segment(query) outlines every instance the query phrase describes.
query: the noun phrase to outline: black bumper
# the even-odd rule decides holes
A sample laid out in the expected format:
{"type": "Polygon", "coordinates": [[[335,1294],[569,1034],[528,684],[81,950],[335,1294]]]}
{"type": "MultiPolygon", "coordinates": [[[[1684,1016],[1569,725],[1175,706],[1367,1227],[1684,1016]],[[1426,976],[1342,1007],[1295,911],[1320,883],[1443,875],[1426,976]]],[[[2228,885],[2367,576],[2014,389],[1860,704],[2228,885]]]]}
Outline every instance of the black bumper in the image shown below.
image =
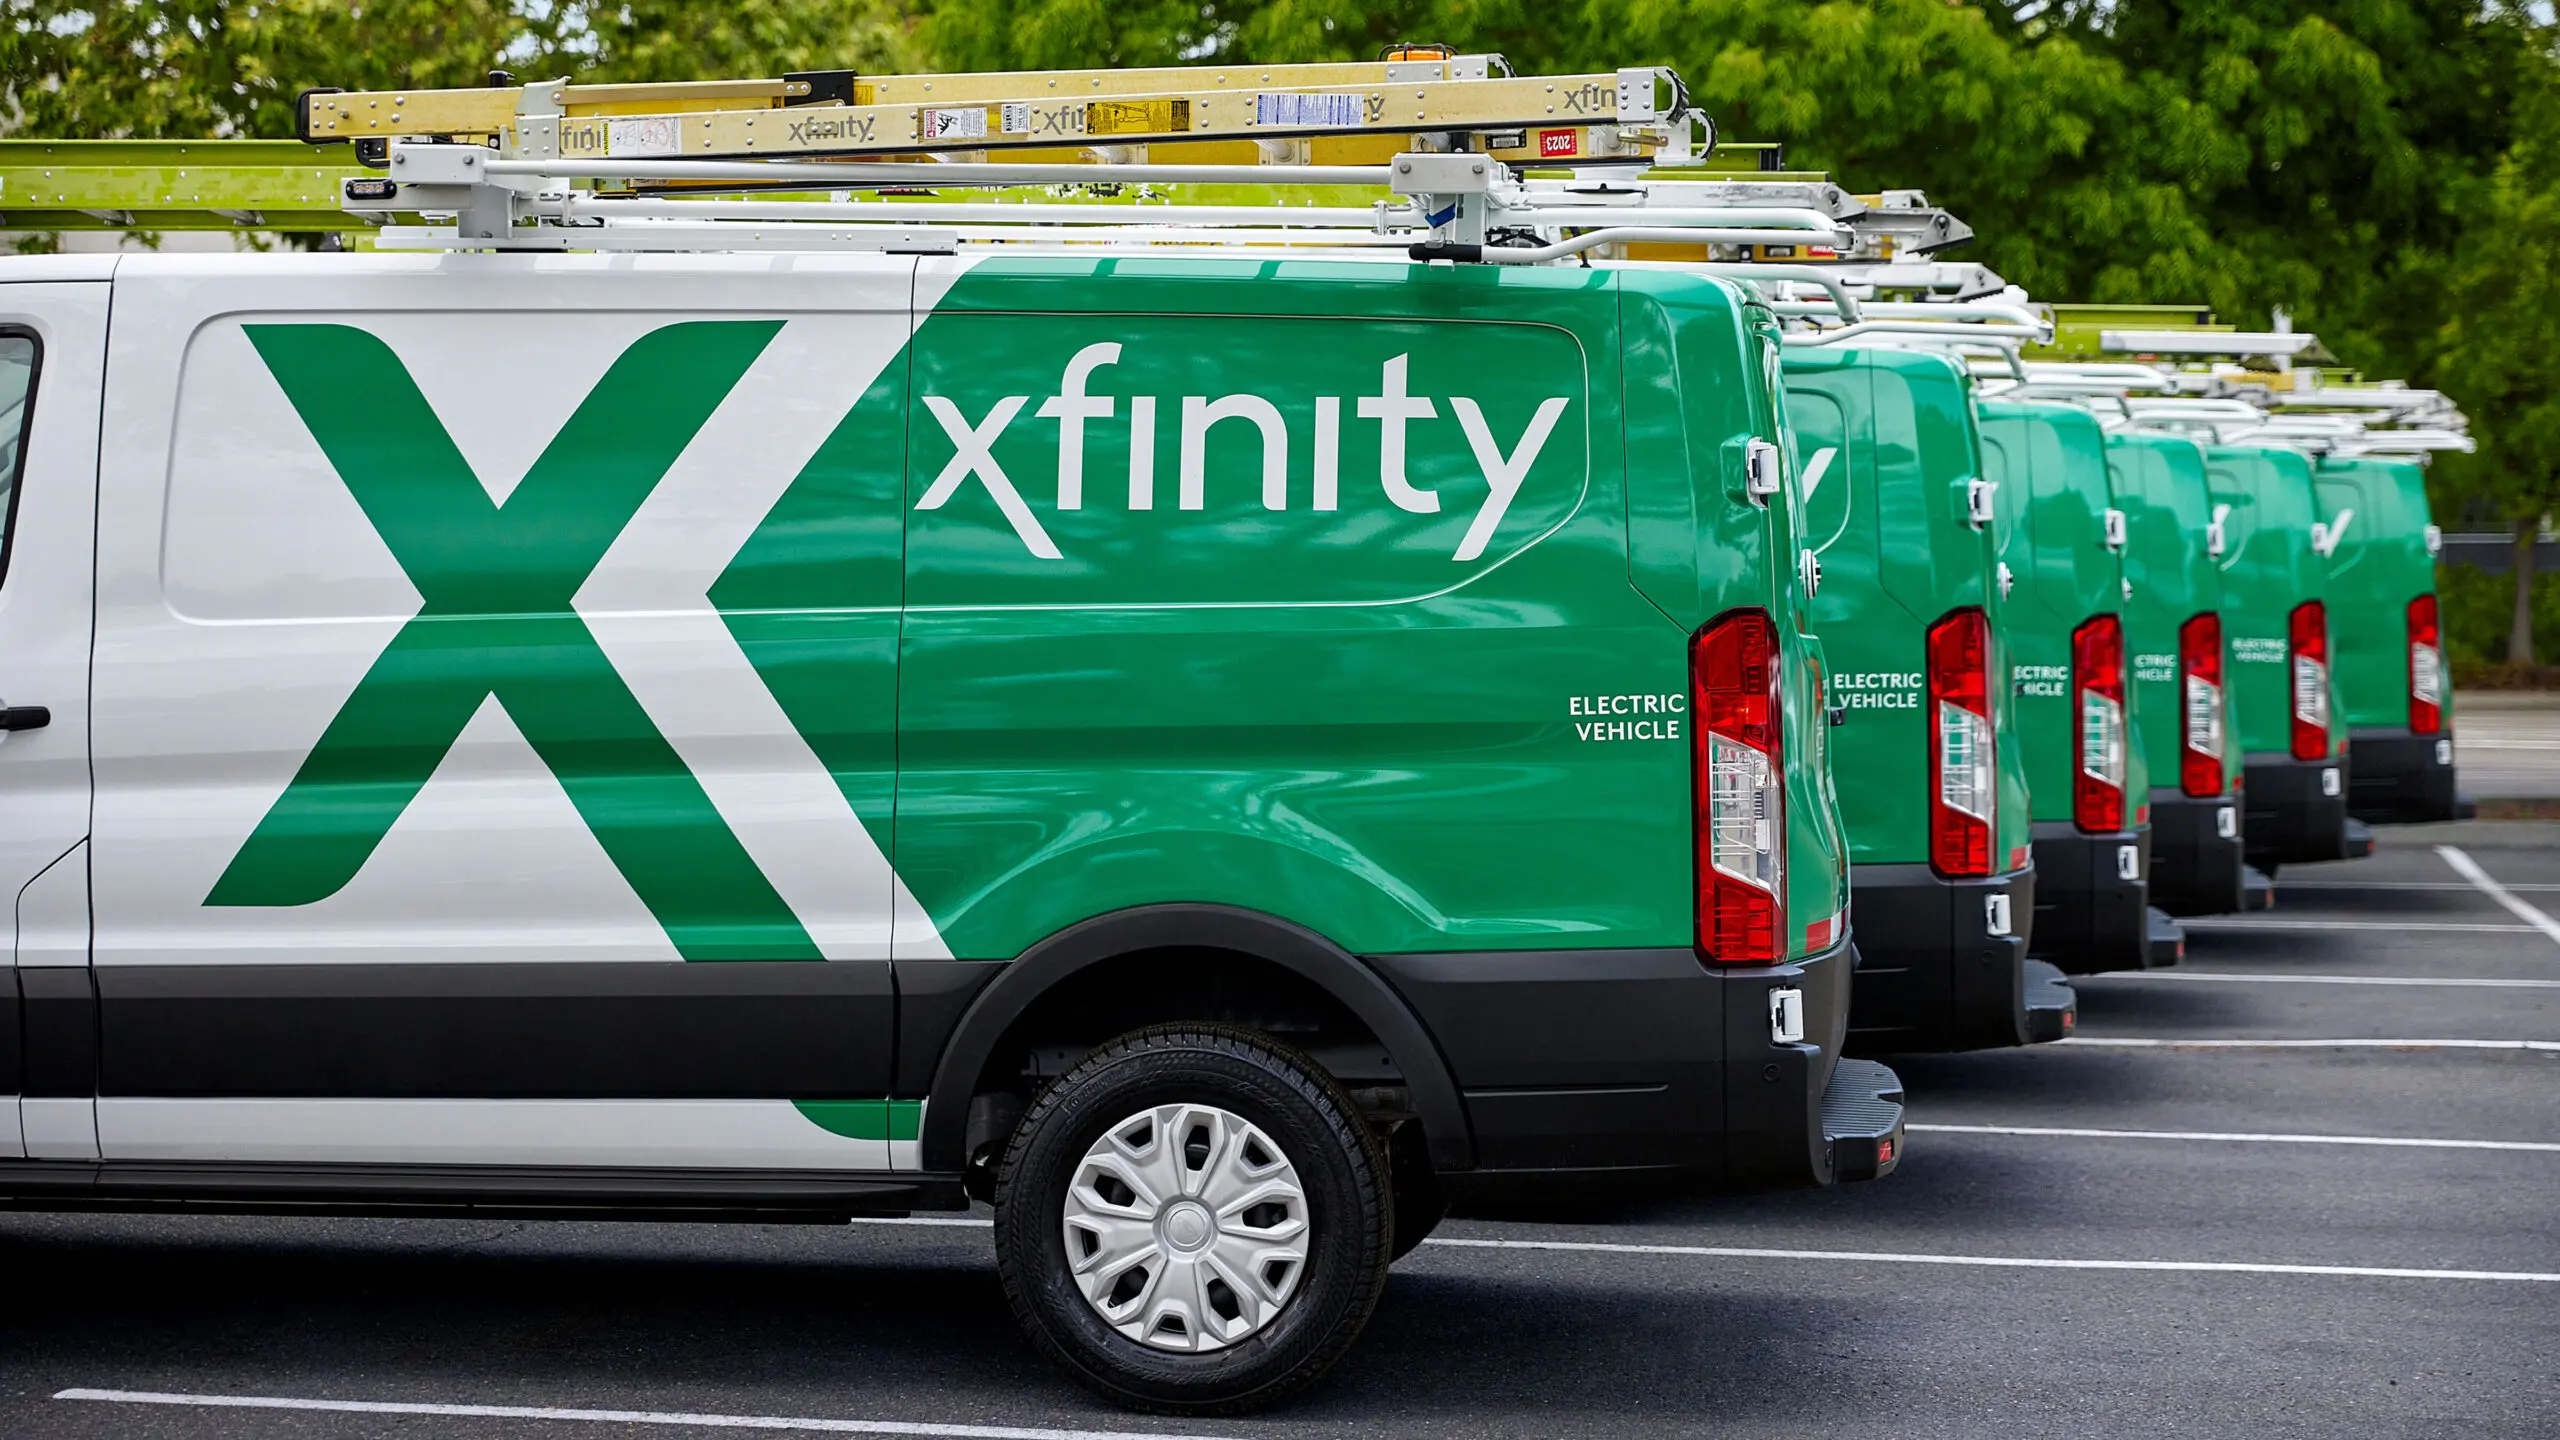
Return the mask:
{"type": "Polygon", "coordinates": [[[1848,1043],[1851,1054],[1970,1050],[2022,1045],[2035,1039],[2027,1008],[2024,962],[2039,883],[2035,867],[1985,879],[1947,880],[1923,864],[1860,864],[1852,870],[1853,907],[1860,941],[1848,1043]],[[2006,915],[2006,929],[1994,930],[1998,913],[2006,915]]]}
{"type": "Polygon", "coordinates": [[[2347,838],[2347,763],[2344,759],[2301,761],[2282,753],[2248,755],[2244,770],[2244,843],[2247,862],[2270,872],[2283,863],[2351,859],[2347,838]]]}
{"type": "MultiPolygon", "coordinates": [[[[1824,1117],[1847,1017],[1854,949],[1846,940],[1821,954],[1781,966],[1725,969],[1704,964],[1688,949],[1507,952],[1369,957],[1431,1031],[1460,1088],[1474,1137],[1476,1169],[1441,1177],[1454,1193],[1660,1180],[1748,1189],[1800,1187],[1860,1176],[1839,1173],[1824,1117]],[[1776,1039],[1773,991],[1798,992],[1803,1040],[1776,1039]]],[[[1897,1104],[1891,1147],[1900,1148],[1897,1104]]]]}
{"type": "Polygon", "coordinates": [[[2350,733],[2349,810],[2355,818],[2372,823],[2423,823],[2459,819],[2452,731],[2426,736],[2414,735],[2404,727],[2357,729],[2350,733]]]}
{"type": "Polygon", "coordinates": [[[2082,832],[2068,822],[2036,823],[2033,840],[2037,880],[2031,950],[2070,974],[2144,968],[2148,958],[2148,921],[2151,836],[2148,828],[2093,834],[2082,832]]]}
{"type": "Polygon", "coordinates": [[[2174,788],[2151,791],[2151,903],[2172,915],[2222,914],[2248,909],[2245,890],[2241,803],[2236,796],[2195,799],[2174,788]]]}

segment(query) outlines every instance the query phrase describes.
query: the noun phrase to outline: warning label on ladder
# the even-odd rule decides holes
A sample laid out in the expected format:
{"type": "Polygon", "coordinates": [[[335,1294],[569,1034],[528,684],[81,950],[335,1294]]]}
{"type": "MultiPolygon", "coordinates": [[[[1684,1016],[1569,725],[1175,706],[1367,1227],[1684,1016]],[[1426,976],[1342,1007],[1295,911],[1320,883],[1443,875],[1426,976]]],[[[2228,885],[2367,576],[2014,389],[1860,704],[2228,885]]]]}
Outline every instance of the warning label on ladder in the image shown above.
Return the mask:
{"type": "Polygon", "coordinates": [[[1352,94],[1259,93],[1256,97],[1256,124],[1283,126],[1358,127],[1364,120],[1362,97],[1352,94]]]}

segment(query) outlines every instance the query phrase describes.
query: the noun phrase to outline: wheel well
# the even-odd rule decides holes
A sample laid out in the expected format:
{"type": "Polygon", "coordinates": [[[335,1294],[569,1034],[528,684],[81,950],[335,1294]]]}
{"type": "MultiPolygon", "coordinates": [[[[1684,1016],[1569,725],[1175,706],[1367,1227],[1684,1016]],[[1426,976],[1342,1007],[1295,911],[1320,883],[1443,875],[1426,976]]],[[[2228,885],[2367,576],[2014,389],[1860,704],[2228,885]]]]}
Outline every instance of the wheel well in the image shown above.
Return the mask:
{"type": "Polygon", "coordinates": [[[940,1056],[922,1136],[925,1169],[963,1169],[975,1191],[991,1184],[991,1167],[1037,1089],[1104,1041],[1149,1025],[1187,1021],[1218,1022],[1257,1032],[1306,1054],[1346,1088],[1372,1122],[1404,1144],[1424,1144],[1438,1169],[1467,1169],[1473,1152],[1458,1093],[1435,1044],[1403,1001],[1373,969],[1304,928],[1265,915],[1207,905],[1168,905],[1102,916],[1054,936],[1010,963],[973,1003],[940,1056]]]}

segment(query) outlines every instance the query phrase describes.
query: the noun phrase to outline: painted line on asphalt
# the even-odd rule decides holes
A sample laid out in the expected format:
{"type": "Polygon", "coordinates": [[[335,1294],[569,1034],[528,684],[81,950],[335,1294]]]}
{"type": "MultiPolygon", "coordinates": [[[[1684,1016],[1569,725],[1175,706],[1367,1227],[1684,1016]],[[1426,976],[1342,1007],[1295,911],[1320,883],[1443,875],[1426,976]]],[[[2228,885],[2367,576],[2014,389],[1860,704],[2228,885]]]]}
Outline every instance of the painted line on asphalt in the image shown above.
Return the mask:
{"type": "Polygon", "coordinates": [[[2058,1046],[2107,1048],[2216,1049],[2251,1050],[2280,1049],[2352,1049],[2371,1048],[2415,1051],[2464,1049],[2560,1053],[2560,1040],[2508,1040],[2445,1038],[2347,1038],[2311,1039],[2098,1037],[2078,1035],[2035,1048],[2042,1049],[2058,1046]]]}
{"type": "MultiPolygon", "coordinates": [[[[2303,889],[2330,890],[2383,890],[2476,893],[2476,887],[2463,883],[2423,881],[2282,880],[2278,881],[2278,890],[2303,889]]],[[[2507,883],[2506,888],[2513,892],[2560,893],[2560,883],[2507,883]]]]}
{"type": "Polygon", "coordinates": [[[2560,922],[2516,895],[2489,875],[2463,850],[2449,845],[2437,845],[2435,850],[2448,866],[2479,890],[2530,926],[2556,942],[2560,942],[2560,922]]]}
{"type": "Polygon", "coordinates": [[[2560,979],[2512,979],[2477,977],[2433,977],[2264,974],[2179,970],[2109,972],[2071,977],[2075,986],[2094,981],[2187,981],[2260,984],[2303,984],[2482,988],[2505,989],[2560,989],[2560,979]]]}
{"type": "Polygon", "coordinates": [[[527,1406],[333,1400],[286,1397],[191,1394],[93,1389],[68,1389],[54,1394],[53,1400],[139,1405],[359,1414],[583,1422],[604,1424],[956,1438],[960,1440],[1211,1440],[1207,1437],[1163,1432],[1106,1431],[798,1417],[527,1406]]]}
{"type": "Polygon", "coordinates": [[[2432,932],[2502,933],[2528,934],[2536,932],[2533,925],[2478,922],[2437,923],[2411,920],[2391,921],[2256,919],[2189,917],[2178,921],[2186,930],[2222,933],[2246,931],[2365,931],[2413,934],[2432,932]]]}
{"type": "Polygon", "coordinates": [[[2560,1272],[2488,1271],[2238,1262],[2076,1259],[1666,1245],[1604,1242],[1480,1239],[1436,1236],[1424,1241],[1425,1246],[1607,1254],[1855,1262],[1992,1268],[2259,1274],[2380,1278],[2560,1283],[2560,1272]]]}
{"type": "Polygon", "coordinates": [[[2462,1149],[2560,1154],[2560,1143],[2467,1140],[2420,1137],[2351,1136],[2273,1133],[2162,1131],[2084,1128],[1907,1123],[1905,1129],[1915,1132],[2044,1137],[2321,1145],[2435,1149],[2462,1149]]]}

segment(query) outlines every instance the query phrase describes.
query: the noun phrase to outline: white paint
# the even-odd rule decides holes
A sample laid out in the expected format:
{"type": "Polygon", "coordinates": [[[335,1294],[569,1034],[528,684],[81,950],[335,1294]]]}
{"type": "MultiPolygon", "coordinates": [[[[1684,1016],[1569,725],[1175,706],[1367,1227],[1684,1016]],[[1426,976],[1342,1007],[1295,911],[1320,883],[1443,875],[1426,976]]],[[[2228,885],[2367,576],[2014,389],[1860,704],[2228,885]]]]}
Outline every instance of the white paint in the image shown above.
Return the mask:
{"type": "Polygon", "coordinates": [[[2492,923],[2452,923],[2404,921],[2365,921],[2224,919],[2208,917],[2181,918],[2180,923],[2190,931],[2236,932],[2256,930],[2275,931],[2366,931],[2412,934],[2420,932],[2498,933],[2532,933],[2534,926],[2492,923]]]}
{"type": "Polygon", "coordinates": [[[1474,399],[1456,397],[1450,403],[1489,488],[1489,495],[1451,558],[1462,563],[1479,557],[1492,537],[1569,401],[1565,396],[1543,400],[1511,452],[1506,458],[1474,399]]]}
{"type": "Polygon", "coordinates": [[[2520,989],[2560,989],[2560,980],[2453,977],[2364,976],[2276,974],[2250,974],[2180,970],[2120,972],[2075,977],[2074,984],[2084,984],[2090,981],[2205,982],[2268,984],[2305,984],[2520,989]]]}
{"type": "Polygon", "coordinates": [[[269,1163],[568,1166],[883,1171],[892,1168],[888,1142],[841,1137],[811,1122],[787,1100],[207,1099],[108,1097],[97,1101],[97,1136],[111,1159],[269,1163]]]}
{"type": "MultiPolygon", "coordinates": [[[[2471,885],[2451,882],[2332,880],[2298,880],[2287,878],[2279,882],[2279,890],[2308,889],[2353,891],[2370,890],[2470,893],[2476,888],[2471,885]]],[[[2503,887],[2513,892],[2544,893],[2560,893],[2560,883],[2509,883],[2503,887]]]]}
{"type": "Polygon", "coordinates": [[[2051,1044],[2099,1048],[2223,1049],[2244,1050],[2277,1049],[2381,1049],[2410,1050],[2469,1049],[2560,1053],[2560,1040],[2503,1040],[2448,1038],[2353,1038],[2309,1039],[2093,1037],[2079,1034],[2051,1044]]]}
{"type": "Polygon", "coordinates": [[[2461,849],[2447,845],[2435,846],[2436,853],[2458,874],[2497,903],[2555,942],[2560,942],[2560,923],[2543,911],[2520,898],[2489,875],[2461,849]]]}
{"type": "Polygon", "coordinates": [[[58,1401],[229,1409],[580,1422],[604,1424],[958,1438],[962,1440],[1206,1440],[1164,1432],[1131,1432],[824,1418],[552,1407],[337,1400],[67,1388],[51,1397],[58,1401]]]}
{"type": "Polygon", "coordinates": [[[2241,1132],[2205,1132],[1907,1123],[1905,1129],[1916,1132],[2046,1137],[2354,1146],[2433,1149],[2460,1149],[2560,1154],[2560,1143],[2467,1140],[2420,1137],[2393,1137],[2241,1132]]]}
{"type": "Polygon", "coordinates": [[[1433,1236],[1423,1244],[1436,1247],[1630,1255],[1820,1261],[2027,1269],[2264,1274],[2341,1277],[2560,1283],[2560,1272],[2490,1271],[2236,1262],[2079,1259],[1642,1244],[1607,1242],[1481,1239],[1433,1236]]]}

